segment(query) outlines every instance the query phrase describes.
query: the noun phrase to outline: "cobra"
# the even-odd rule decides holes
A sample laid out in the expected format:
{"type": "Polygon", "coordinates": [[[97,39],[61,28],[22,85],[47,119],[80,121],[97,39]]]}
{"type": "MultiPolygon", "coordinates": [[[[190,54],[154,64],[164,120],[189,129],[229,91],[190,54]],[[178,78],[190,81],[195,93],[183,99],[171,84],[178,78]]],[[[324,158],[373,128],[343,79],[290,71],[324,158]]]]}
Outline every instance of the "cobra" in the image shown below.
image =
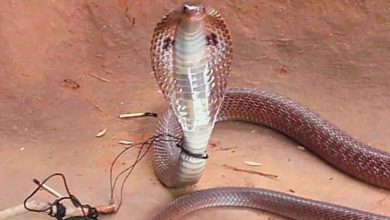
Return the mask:
{"type": "MultiPolygon", "coordinates": [[[[171,108],[159,119],[155,135],[168,134],[184,139],[181,148],[170,142],[158,140],[153,144],[154,169],[159,180],[167,187],[181,187],[194,184],[200,180],[206,164],[206,149],[215,121],[238,120],[258,124],[277,130],[300,143],[334,167],[360,180],[390,190],[390,154],[371,147],[351,137],[320,116],[290,99],[268,91],[244,88],[227,88],[233,51],[228,29],[220,13],[199,3],[185,3],[169,13],[158,23],[153,35],[151,47],[151,55],[152,65],[156,80],[171,108]]],[[[157,215],[155,219],[179,219],[191,212],[204,208],[225,206],[230,207],[244,207],[258,209],[297,219],[390,219],[387,217],[341,206],[294,196],[279,192],[257,188],[228,187],[203,190],[189,194],[174,201],[157,215]]]]}

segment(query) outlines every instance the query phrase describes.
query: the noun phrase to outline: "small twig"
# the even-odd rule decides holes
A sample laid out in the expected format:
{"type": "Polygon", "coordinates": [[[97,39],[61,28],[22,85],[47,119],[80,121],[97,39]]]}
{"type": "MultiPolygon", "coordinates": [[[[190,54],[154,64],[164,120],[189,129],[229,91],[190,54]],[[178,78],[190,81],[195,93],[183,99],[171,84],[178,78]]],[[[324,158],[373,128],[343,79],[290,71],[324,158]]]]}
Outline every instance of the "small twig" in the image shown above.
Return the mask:
{"type": "Polygon", "coordinates": [[[234,149],[238,148],[236,147],[238,146],[235,146],[231,147],[219,147],[218,151],[219,150],[222,151],[226,151],[234,149]]]}
{"type": "Polygon", "coordinates": [[[387,199],[386,197],[385,197],[377,202],[379,204],[383,204],[381,203],[387,199]]]}
{"type": "Polygon", "coordinates": [[[107,116],[107,113],[106,113],[101,109],[100,108],[97,104],[95,104],[90,100],[82,95],[79,95],[79,97],[83,99],[91,105],[98,111],[102,113],[107,116]]]}
{"type": "Polygon", "coordinates": [[[104,82],[108,82],[106,83],[111,82],[109,80],[94,74],[90,72],[88,74],[104,82]]]}
{"type": "Polygon", "coordinates": [[[142,112],[140,113],[127,113],[121,114],[120,113],[119,118],[124,119],[129,118],[140,117],[149,116],[156,117],[158,116],[157,113],[147,112],[142,112]]]}
{"type": "Polygon", "coordinates": [[[277,180],[278,176],[276,175],[264,173],[256,171],[249,170],[238,168],[228,165],[224,164],[223,166],[224,168],[240,172],[243,172],[247,173],[260,175],[271,179],[273,180],[277,180]]]}
{"type": "Polygon", "coordinates": [[[43,184],[41,185],[41,183],[38,181],[40,180],[34,179],[33,178],[33,182],[37,184],[39,186],[40,184],[41,186],[42,189],[43,189],[54,196],[58,198],[59,198],[63,197],[60,193],[55,190],[47,185],[48,184],[43,184]]]}

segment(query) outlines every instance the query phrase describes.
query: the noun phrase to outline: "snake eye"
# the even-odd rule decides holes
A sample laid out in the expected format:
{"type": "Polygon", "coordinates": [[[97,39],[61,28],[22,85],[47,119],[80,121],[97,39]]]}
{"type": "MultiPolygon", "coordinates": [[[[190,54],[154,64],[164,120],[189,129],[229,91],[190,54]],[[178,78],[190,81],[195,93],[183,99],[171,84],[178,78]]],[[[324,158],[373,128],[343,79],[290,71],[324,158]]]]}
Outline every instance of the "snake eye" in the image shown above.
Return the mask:
{"type": "Polygon", "coordinates": [[[189,5],[188,4],[184,4],[183,7],[182,11],[183,13],[187,13],[190,9],[189,10],[189,5]]]}

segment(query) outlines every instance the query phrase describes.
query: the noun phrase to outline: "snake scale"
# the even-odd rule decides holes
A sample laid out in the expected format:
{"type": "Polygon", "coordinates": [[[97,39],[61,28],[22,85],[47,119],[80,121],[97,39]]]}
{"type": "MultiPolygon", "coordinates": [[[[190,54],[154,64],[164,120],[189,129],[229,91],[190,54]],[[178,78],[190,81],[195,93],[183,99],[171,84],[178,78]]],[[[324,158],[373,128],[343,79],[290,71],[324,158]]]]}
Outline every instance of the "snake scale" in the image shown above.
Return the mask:
{"type": "MultiPolygon", "coordinates": [[[[159,120],[155,135],[168,134],[184,139],[183,147],[179,147],[173,142],[158,139],[152,146],[155,172],[159,180],[167,187],[181,187],[194,184],[200,179],[205,165],[205,148],[215,121],[238,120],[262,125],[276,130],[299,142],[332,166],[360,180],[390,190],[390,154],[367,145],[353,138],[317,114],[290,99],[268,91],[245,88],[225,88],[230,72],[230,64],[232,57],[232,46],[229,32],[220,13],[200,3],[185,3],[168,14],[158,23],[153,35],[151,50],[152,64],[156,79],[165,97],[172,106],[159,120]],[[206,116],[198,116],[202,112],[207,112],[206,116]],[[188,85],[193,86],[190,92],[188,85]]],[[[177,199],[159,213],[154,219],[179,219],[191,212],[208,207],[242,207],[258,209],[295,219],[390,219],[389,217],[318,201],[260,188],[227,187],[208,189],[194,192],[177,199]]]]}

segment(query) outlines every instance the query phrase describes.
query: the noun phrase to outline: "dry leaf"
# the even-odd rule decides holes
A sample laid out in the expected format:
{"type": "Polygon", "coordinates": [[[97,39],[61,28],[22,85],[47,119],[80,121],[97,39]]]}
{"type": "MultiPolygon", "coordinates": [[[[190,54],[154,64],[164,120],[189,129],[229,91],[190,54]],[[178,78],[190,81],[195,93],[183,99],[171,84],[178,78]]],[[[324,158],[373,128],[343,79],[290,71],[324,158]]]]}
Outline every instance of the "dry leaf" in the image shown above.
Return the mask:
{"type": "Polygon", "coordinates": [[[105,135],[107,133],[108,129],[107,130],[106,128],[101,130],[94,136],[98,137],[101,137],[105,135]]]}
{"type": "Polygon", "coordinates": [[[62,83],[63,86],[67,88],[75,90],[76,89],[80,88],[80,85],[75,81],[71,79],[64,79],[62,83]]]}
{"type": "Polygon", "coordinates": [[[134,143],[135,142],[124,140],[119,140],[118,143],[124,145],[130,145],[134,143]]]}
{"type": "Polygon", "coordinates": [[[244,161],[244,164],[251,166],[261,166],[262,164],[257,162],[251,161],[244,161]]]}

